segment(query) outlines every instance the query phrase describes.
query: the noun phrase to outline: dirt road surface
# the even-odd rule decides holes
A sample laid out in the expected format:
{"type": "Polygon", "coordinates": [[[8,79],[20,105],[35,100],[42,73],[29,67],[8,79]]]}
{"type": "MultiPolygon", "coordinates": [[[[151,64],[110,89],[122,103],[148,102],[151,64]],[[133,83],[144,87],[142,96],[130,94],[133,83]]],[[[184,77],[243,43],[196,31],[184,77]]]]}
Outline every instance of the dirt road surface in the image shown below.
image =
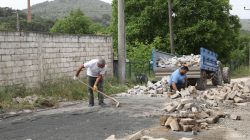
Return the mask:
{"type": "Polygon", "coordinates": [[[72,106],[44,111],[33,113],[25,116],[21,116],[4,120],[0,120],[0,140],[24,140],[28,139],[37,140],[102,140],[106,138],[112,134],[116,134],[119,138],[133,133],[147,127],[154,126],[158,124],[159,114],[159,110],[164,101],[164,98],[153,98],[145,96],[146,97],[123,97],[117,98],[121,103],[121,108],[116,108],[112,104],[110,100],[106,100],[108,107],[101,108],[97,106],[92,108],[87,107],[87,103],[83,103],[72,106]]]}

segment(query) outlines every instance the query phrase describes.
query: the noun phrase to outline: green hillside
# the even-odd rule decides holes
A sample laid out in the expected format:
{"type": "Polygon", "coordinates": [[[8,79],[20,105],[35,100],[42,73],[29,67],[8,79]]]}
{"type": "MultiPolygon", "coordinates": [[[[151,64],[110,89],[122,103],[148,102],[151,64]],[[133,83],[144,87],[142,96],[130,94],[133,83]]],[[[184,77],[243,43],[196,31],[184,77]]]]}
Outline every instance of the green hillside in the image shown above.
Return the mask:
{"type": "Polygon", "coordinates": [[[55,20],[59,18],[62,18],[68,15],[69,15],[70,11],[74,9],[79,9],[84,12],[85,15],[93,20],[103,24],[104,25],[110,24],[109,23],[111,19],[112,9],[111,5],[102,1],[98,0],[55,0],[53,1],[48,1],[34,5],[33,5],[31,9],[33,14],[46,19],[50,19],[55,20]]]}
{"type": "Polygon", "coordinates": [[[250,19],[241,19],[240,22],[242,26],[242,30],[249,31],[250,31],[250,19]]]}

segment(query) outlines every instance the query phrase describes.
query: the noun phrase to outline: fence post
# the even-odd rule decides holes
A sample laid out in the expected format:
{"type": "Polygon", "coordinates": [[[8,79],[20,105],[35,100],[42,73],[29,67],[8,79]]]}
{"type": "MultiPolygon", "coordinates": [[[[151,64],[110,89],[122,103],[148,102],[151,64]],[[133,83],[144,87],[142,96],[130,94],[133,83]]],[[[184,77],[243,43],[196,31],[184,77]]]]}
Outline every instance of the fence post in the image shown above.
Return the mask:
{"type": "Polygon", "coordinates": [[[131,71],[132,71],[131,68],[131,61],[129,61],[129,77],[131,80],[131,74],[132,76],[131,71]]]}
{"type": "Polygon", "coordinates": [[[150,73],[151,69],[150,61],[148,61],[148,65],[149,75],[150,77],[151,71],[150,73]]]}

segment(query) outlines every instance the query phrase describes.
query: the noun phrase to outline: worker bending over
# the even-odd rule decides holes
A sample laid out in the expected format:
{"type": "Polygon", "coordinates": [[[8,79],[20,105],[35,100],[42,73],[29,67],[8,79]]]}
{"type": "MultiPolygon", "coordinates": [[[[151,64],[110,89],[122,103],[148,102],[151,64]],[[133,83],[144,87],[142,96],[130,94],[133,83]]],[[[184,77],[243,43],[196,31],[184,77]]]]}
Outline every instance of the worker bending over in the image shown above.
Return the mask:
{"type": "MultiPolygon", "coordinates": [[[[89,107],[93,107],[94,105],[94,97],[93,93],[97,91],[103,92],[103,77],[106,71],[105,63],[106,65],[106,63],[104,59],[93,59],[81,65],[77,71],[74,77],[74,80],[77,80],[80,73],[83,68],[87,68],[88,84],[90,86],[88,89],[89,103],[89,107]],[[93,88],[90,88],[91,87],[93,88]]],[[[104,100],[104,98],[102,94],[98,93],[98,99],[100,107],[105,105],[104,100]]]]}
{"type": "Polygon", "coordinates": [[[182,88],[186,88],[187,86],[187,77],[186,75],[189,70],[187,66],[182,66],[182,67],[178,69],[172,73],[170,78],[168,79],[168,83],[170,87],[170,90],[173,91],[173,90],[176,91],[178,90],[179,92],[182,88]]]}

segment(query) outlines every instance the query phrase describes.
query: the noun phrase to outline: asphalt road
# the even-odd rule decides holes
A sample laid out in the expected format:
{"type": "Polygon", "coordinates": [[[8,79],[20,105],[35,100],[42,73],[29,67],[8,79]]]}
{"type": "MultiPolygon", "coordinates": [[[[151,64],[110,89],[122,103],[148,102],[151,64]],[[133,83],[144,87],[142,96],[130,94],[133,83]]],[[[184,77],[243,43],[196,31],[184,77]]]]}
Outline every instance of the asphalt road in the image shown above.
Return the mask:
{"type": "Polygon", "coordinates": [[[159,110],[161,109],[164,102],[164,98],[155,98],[144,96],[146,97],[122,97],[118,98],[121,102],[121,108],[116,108],[112,105],[110,100],[106,100],[108,107],[102,108],[100,107],[88,108],[86,103],[83,103],[76,105],[68,107],[38,112],[30,114],[25,116],[21,116],[0,121],[0,140],[25,140],[29,139],[36,140],[102,140],[113,134],[117,137],[123,137],[126,135],[134,133],[144,128],[150,127],[158,124],[159,118],[159,110]]]}

